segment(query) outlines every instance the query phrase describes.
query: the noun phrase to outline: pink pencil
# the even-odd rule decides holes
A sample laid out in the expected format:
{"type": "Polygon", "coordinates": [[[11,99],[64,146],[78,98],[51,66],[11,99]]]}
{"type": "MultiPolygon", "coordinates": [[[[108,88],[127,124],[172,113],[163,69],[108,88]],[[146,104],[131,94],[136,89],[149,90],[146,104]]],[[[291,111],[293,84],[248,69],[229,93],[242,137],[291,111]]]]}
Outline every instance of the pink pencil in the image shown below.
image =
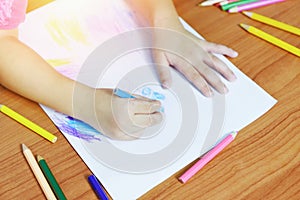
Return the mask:
{"type": "Polygon", "coordinates": [[[286,1],[284,0],[264,0],[255,2],[247,4],[246,4],[239,6],[237,6],[228,10],[229,13],[233,13],[240,12],[246,10],[248,10],[264,6],[276,3],[286,1]]]}
{"type": "Polygon", "coordinates": [[[233,141],[237,134],[237,131],[235,131],[231,133],[226,137],[219,143],[210,151],[206,154],[189,169],[181,176],[180,175],[179,180],[183,183],[185,183],[194,175],[203,167],[210,161],[219,153],[228,145],[233,141]]]}

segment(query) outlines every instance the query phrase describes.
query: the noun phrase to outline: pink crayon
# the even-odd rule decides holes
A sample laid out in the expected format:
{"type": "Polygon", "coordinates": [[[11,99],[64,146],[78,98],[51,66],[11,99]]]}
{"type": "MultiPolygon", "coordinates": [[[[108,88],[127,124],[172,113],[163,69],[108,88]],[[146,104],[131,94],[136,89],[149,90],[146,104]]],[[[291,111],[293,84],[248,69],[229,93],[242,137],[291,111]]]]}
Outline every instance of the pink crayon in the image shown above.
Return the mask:
{"type": "Polygon", "coordinates": [[[233,141],[237,134],[236,130],[235,132],[234,130],[232,133],[227,136],[211,150],[206,154],[199,160],[189,169],[181,176],[180,175],[179,180],[183,183],[185,183],[202,168],[210,161],[227,146],[233,141]]]}
{"type": "Polygon", "coordinates": [[[276,3],[286,1],[284,0],[261,0],[263,1],[259,1],[251,3],[238,6],[232,8],[228,10],[229,13],[233,13],[240,12],[246,10],[248,10],[260,7],[265,6],[276,3]]]}

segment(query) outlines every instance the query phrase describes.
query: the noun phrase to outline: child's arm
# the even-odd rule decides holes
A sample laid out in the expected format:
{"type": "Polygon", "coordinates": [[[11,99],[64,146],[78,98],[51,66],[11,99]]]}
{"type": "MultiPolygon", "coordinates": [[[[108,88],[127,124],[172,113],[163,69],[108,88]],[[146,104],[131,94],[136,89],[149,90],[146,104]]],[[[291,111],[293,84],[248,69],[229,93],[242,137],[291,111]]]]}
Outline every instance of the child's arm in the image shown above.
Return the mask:
{"type": "Polygon", "coordinates": [[[48,65],[42,58],[31,49],[19,41],[16,36],[17,34],[17,30],[12,31],[0,30],[0,84],[13,91],[25,97],[48,106],[54,109],[70,115],[72,114],[72,97],[73,81],[65,78],[48,65]]]}
{"type": "Polygon", "coordinates": [[[138,137],[142,130],[147,127],[160,122],[162,118],[161,114],[157,112],[160,106],[160,102],[137,98],[132,100],[128,105],[128,100],[120,98],[112,94],[112,90],[106,89],[94,89],[73,81],[61,75],[57,72],[35,52],[17,39],[16,35],[16,31],[10,31],[0,30],[0,84],[13,91],[29,99],[43,104],[56,110],[79,119],[88,123],[106,135],[114,139],[133,139],[133,137],[138,137]],[[75,105],[73,102],[73,91],[75,86],[80,95],[77,95],[75,105]],[[76,113],[73,113],[73,106],[76,106],[76,113]]]}
{"type": "MultiPolygon", "coordinates": [[[[216,53],[223,54],[232,57],[237,57],[237,52],[223,45],[216,44],[200,40],[185,30],[179,20],[177,12],[173,4],[172,0],[127,0],[127,2],[138,15],[146,19],[151,26],[156,27],[170,29],[182,33],[184,37],[189,37],[191,41],[196,41],[198,47],[196,48],[192,45],[187,44],[184,42],[179,40],[175,41],[170,41],[173,45],[174,43],[184,51],[190,52],[187,54],[191,56],[186,59],[194,61],[192,65],[173,55],[168,52],[158,51],[157,50],[153,51],[153,57],[155,61],[163,66],[173,66],[195,85],[205,96],[212,96],[211,86],[221,93],[225,93],[228,91],[226,86],[216,74],[215,70],[227,79],[227,80],[232,81],[236,79],[235,75],[232,72],[225,64],[211,53],[216,53]]],[[[157,69],[162,85],[166,87],[170,86],[171,82],[171,78],[169,70],[165,67],[158,66],[157,69]]],[[[165,37],[164,42],[168,40],[168,37],[165,37]]]]}

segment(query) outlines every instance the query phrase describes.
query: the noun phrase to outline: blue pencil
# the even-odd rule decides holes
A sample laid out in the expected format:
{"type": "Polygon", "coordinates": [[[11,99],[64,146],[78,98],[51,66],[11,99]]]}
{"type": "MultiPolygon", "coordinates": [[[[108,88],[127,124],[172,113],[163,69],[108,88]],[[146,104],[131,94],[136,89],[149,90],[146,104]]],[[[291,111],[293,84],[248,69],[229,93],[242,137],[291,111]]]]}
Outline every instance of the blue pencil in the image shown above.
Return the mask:
{"type": "MultiPolygon", "coordinates": [[[[136,98],[136,97],[118,88],[115,88],[114,90],[114,94],[121,98],[136,98]]],[[[157,111],[164,112],[164,108],[162,107],[157,111]]]]}
{"type": "Polygon", "coordinates": [[[109,200],[109,199],[106,194],[104,190],[97,179],[94,175],[90,175],[88,178],[88,180],[92,187],[95,192],[100,200],[109,200]]]}
{"type": "Polygon", "coordinates": [[[114,94],[122,98],[136,98],[134,96],[118,88],[115,88],[114,90],[114,94]]]}

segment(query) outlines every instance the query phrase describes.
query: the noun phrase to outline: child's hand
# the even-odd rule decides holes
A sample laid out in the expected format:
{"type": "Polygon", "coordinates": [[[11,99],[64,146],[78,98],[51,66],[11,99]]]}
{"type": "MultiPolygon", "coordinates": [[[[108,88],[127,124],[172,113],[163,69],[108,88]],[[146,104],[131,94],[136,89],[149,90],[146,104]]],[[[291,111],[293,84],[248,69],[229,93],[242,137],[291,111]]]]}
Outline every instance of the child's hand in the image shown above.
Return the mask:
{"type": "MultiPolygon", "coordinates": [[[[94,108],[88,109],[83,110],[82,116],[84,116],[82,120],[88,123],[105,135],[112,139],[119,140],[132,140],[140,137],[144,129],[159,123],[162,121],[162,115],[159,111],[161,105],[159,101],[153,100],[138,96],[134,96],[137,98],[122,98],[115,95],[111,89],[98,89],[93,91],[95,102],[94,108]]],[[[84,99],[88,96],[84,95],[84,99]]]]}
{"type": "MultiPolygon", "coordinates": [[[[154,42],[160,42],[161,39],[164,39],[164,43],[169,42],[172,46],[180,48],[179,52],[185,52],[181,55],[175,55],[170,52],[159,50],[153,50],[153,57],[156,63],[158,63],[157,68],[158,73],[162,86],[168,88],[171,84],[171,77],[169,69],[163,66],[169,66],[173,67],[183,74],[188,80],[206,96],[208,97],[213,95],[211,88],[212,87],[222,94],[227,93],[228,89],[217,75],[217,72],[229,81],[234,81],[236,78],[232,71],[227,67],[228,66],[215,56],[212,54],[214,53],[226,55],[230,57],[235,57],[239,54],[233,50],[223,45],[213,43],[201,40],[185,30],[182,25],[170,28],[178,33],[174,33],[178,35],[183,34],[181,36],[186,39],[169,41],[171,37],[164,37],[158,36],[158,39],[154,38],[154,42]],[[190,42],[186,42],[187,40],[186,36],[190,42]]],[[[171,23],[167,23],[169,28],[171,23]]]]}
{"type": "MultiPolygon", "coordinates": [[[[164,87],[169,87],[171,84],[171,78],[169,68],[163,66],[171,66],[175,68],[180,72],[206,96],[211,96],[212,94],[211,86],[221,93],[226,93],[228,89],[217,75],[216,72],[220,74],[231,82],[237,78],[228,67],[213,54],[214,53],[226,55],[230,57],[235,57],[239,54],[233,50],[225,46],[216,44],[201,40],[185,30],[179,19],[178,14],[172,0],[125,0],[128,4],[137,18],[148,23],[145,27],[157,27],[161,29],[167,29],[164,36],[158,35],[154,35],[154,46],[158,47],[162,49],[160,44],[166,44],[175,48],[176,53],[181,52],[181,55],[175,55],[170,52],[162,50],[153,50],[153,57],[157,64],[157,69],[161,82],[164,87]],[[174,39],[174,38],[170,30],[177,32],[183,35],[174,39]],[[184,38],[189,37],[189,42],[184,38]],[[189,64],[186,60],[190,62],[189,64]]],[[[165,50],[172,51],[172,47],[165,50]]]]}

